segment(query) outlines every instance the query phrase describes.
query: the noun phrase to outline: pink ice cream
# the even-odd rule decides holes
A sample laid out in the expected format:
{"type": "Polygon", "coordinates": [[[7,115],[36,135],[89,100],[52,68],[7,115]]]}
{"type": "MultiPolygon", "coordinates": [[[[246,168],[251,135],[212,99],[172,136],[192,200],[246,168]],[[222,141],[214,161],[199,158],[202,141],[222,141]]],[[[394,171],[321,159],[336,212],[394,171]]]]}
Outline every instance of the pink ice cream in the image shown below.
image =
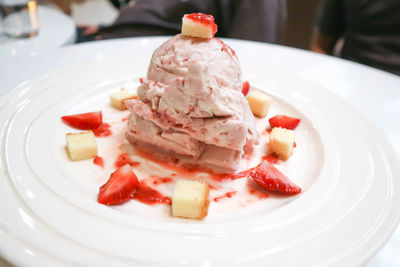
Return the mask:
{"type": "Polygon", "coordinates": [[[148,70],[147,77],[138,89],[138,99],[125,102],[131,111],[127,138],[131,143],[144,142],[185,157],[193,159],[197,164],[232,171],[239,169],[241,158],[247,150],[251,150],[253,145],[258,144],[259,138],[255,125],[255,121],[247,102],[241,91],[242,87],[241,72],[238,60],[233,50],[216,38],[208,39],[194,38],[179,34],[167,41],[154,52],[148,70]]]}

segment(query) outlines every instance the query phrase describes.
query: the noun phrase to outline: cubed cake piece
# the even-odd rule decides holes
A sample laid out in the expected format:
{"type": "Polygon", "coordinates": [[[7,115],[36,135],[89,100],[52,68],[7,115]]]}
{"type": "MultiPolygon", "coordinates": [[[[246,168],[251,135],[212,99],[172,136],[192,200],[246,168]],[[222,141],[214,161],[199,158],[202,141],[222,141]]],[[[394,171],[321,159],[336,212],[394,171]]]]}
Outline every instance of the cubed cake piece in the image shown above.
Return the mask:
{"type": "Polygon", "coordinates": [[[213,16],[200,13],[193,13],[191,14],[186,14],[182,19],[182,27],[181,31],[183,35],[184,35],[209,39],[213,38],[213,37],[217,30],[217,26],[214,22],[213,16]]]}
{"type": "Polygon", "coordinates": [[[259,91],[250,91],[247,96],[247,100],[249,104],[251,110],[254,115],[260,117],[265,117],[268,113],[270,105],[272,101],[271,97],[259,91]]]}
{"type": "Polygon", "coordinates": [[[182,180],[178,180],[175,186],[172,198],[172,215],[176,217],[181,217],[200,220],[207,216],[208,212],[209,200],[209,188],[207,184],[200,182],[196,181],[182,180]]]}
{"type": "Polygon", "coordinates": [[[71,160],[81,160],[85,159],[94,158],[97,154],[97,144],[95,138],[95,136],[91,130],[86,132],[72,133],[67,133],[66,136],[67,149],[69,153],[71,160]]]}
{"type": "Polygon", "coordinates": [[[135,99],[138,97],[136,93],[134,92],[128,92],[127,90],[123,89],[121,89],[121,90],[110,95],[110,102],[113,107],[118,109],[123,110],[127,109],[126,105],[124,103],[125,100],[131,99],[135,99]]]}
{"type": "Polygon", "coordinates": [[[269,147],[269,152],[276,155],[285,160],[289,158],[292,153],[295,140],[295,132],[292,130],[290,130],[278,127],[274,127],[276,128],[273,128],[270,134],[269,147]]]}

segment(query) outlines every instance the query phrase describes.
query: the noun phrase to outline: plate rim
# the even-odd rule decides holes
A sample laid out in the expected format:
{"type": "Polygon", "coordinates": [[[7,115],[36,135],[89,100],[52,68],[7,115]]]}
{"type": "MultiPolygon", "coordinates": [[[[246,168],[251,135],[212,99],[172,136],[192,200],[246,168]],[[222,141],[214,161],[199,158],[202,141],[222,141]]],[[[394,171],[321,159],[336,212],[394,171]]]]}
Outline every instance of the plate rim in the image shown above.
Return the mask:
{"type": "MultiPolygon", "coordinates": [[[[385,154],[388,155],[388,159],[392,162],[398,162],[397,156],[384,133],[370,120],[362,113],[344,99],[328,90],[317,84],[312,81],[307,80],[307,82],[312,83],[319,87],[323,88],[325,92],[337,98],[342,102],[345,102],[347,106],[349,106],[357,116],[357,117],[362,118],[364,124],[368,125],[368,128],[372,129],[375,133],[374,136],[379,136],[380,144],[384,143],[385,149],[385,154]]],[[[81,62],[74,64],[69,64],[65,67],[59,68],[40,76],[34,79],[26,81],[0,97],[0,102],[7,99],[8,97],[16,94],[22,90],[27,84],[34,83],[43,78],[47,76],[52,76],[54,71],[55,72],[59,71],[65,68],[69,68],[74,65],[79,65],[83,62],[81,62]]],[[[370,253],[370,257],[366,257],[365,262],[378,252],[381,247],[385,244],[392,234],[396,228],[400,220],[400,210],[397,214],[397,221],[393,223],[390,231],[386,236],[385,240],[382,241],[378,248],[376,248],[374,253],[370,253]]],[[[394,165],[395,172],[400,172],[400,168],[394,164],[391,167],[392,171],[394,165]]],[[[5,250],[1,249],[0,253],[5,250]]],[[[160,38],[159,36],[155,38],[160,38]]],[[[84,62],[88,62],[88,60],[84,62]]]]}

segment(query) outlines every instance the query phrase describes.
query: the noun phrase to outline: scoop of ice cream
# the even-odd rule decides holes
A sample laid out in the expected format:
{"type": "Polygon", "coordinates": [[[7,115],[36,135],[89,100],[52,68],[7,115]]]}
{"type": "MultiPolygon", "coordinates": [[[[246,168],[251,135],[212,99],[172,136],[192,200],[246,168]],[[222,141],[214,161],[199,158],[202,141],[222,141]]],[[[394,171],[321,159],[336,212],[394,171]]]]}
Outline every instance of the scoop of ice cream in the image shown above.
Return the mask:
{"type": "Polygon", "coordinates": [[[138,90],[139,99],[126,102],[132,113],[130,123],[130,136],[179,153],[200,158],[203,154],[207,155],[207,144],[224,149],[220,151],[234,150],[234,161],[229,168],[235,169],[236,164],[245,148],[258,143],[259,138],[255,125],[255,120],[241,91],[242,86],[240,65],[234,51],[228,46],[216,38],[206,39],[190,37],[179,34],[167,41],[154,52],[148,70],[147,76],[138,90]],[[150,121],[152,129],[156,129],[157,138],[150,138],[137,134],[140,128],[144,125],[143,121],[150,121]],[[171,143],[175,137],[178,144],[175,150],[171,143]]]}
{"type": "Polygon", "coordinates": [[[158,84],[166,85],[162,88],[163,94],[160,100],[160,105],[171,105],[170,101],[174,102],[175,110],[186,114],[191,117],[202,117],[225,116],[234,115],[241,111],[241,106],[236,105],[237,97],[241,91],[241,72],[238,60],[236,56],[232,50],[220,40],[214,38],[209,40],[189,37],[182,35],[177,35],[165,43],[154,52],[148,71],[148,83],[140,88],[139,93],[149,93],[152,97],[154,88],[158,84]]]}

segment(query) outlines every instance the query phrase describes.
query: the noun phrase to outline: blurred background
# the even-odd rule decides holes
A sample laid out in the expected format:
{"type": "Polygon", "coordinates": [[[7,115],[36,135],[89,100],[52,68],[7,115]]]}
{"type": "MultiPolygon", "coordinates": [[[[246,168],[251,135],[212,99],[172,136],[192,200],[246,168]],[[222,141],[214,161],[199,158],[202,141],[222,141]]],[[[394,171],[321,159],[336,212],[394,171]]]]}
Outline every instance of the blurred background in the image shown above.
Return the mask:
{"type": "MultiPolygon", "coordinates": [[[[280,41],[280,44],[305,49],[309,49],[310,47],[311,37],[317,14],[317,11],[321,0],[289,0],[287,3],[287,19],[283,31],[283,35],[280,41]]],[[[46,1],[39,1],[45,5],[57,8],[70,15],[77,25],[111,25],[118,16],[118,9],[108,0],[44,0],[46,1]]],[[[128,5],[133,6],[136,1],[130,1],[128,5]]]]}
{"type": "Polygon", "coordinates": [[[224,37],[273,43],[341,57],[400,75],[400,0],[205,0],[199,1],[189,0],[17,0],[0,0],[0,13],[3,18],[3,27],[10,38],[0,37],[0,56],[2,46],[8,49],[9,54],[16,55],[17,44],[12,38],[37,38],[34,42],[19,41],[20,50],[26,51],[34,49],[55,47],[67,44],[117,38],[139,36],[172,35],[180,33],[182,14],[199,12],[213,15],[218,26],[216,37],[224,37]],[[19,22],[14,19],[20,15],[19,22]],[[21,27],[25,24],[26,28],[21,27]]]}

